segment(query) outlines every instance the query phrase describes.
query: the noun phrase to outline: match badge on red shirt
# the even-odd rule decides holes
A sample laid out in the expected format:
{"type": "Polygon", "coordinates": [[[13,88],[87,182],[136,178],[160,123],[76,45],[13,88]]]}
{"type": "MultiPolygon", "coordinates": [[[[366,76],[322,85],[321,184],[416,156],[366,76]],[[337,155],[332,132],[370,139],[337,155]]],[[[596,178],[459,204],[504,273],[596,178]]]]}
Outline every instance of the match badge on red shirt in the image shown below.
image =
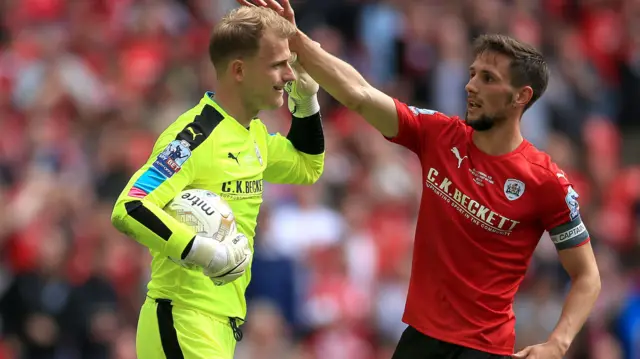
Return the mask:
{"type": "Polygon", "coordinates": [[[414,115],[418,116],[419,114],[432,115],[436,113],[436,111],[427,109],[418,108],[414,106],[409,106],[409,108],[414,114],[414,115]]]}
{"type": "Polygon", "coordinates": [[[577,192],[571,187],[573,186],[569,186],[565,197],[565,201],[570,211],[570,220],[574,220],[579,217],[579,205],[578,200],[579,196],[577,192]]]}
{"type": "Polygon", "coordinates": [[[517,199],[521,197],[525,189],[525,185],[522,181],[514,179],[507,179],[504,185],[504,192],[507,198],[512,201],[517,199]]]}

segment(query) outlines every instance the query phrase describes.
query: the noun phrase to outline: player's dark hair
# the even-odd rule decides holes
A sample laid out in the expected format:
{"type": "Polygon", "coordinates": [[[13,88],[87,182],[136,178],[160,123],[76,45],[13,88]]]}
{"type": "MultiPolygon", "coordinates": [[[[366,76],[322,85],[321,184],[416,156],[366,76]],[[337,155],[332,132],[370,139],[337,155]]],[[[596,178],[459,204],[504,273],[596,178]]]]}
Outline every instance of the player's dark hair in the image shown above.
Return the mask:
{"type": "Polygon", "coordinates": [[[211,36],[209,46],[209,54],[212,62],[217,71],[222,71],[231,59],[254,56],[258,52],[261,39],[266,30],[274,31],[279,36],[285,38],[289,38],[295,34],[296,30],[295,26],[272,10],[267,8],[257,7],[241,7],[231,11],[225,16],[221,20],[215,27],[211,36]]]}
{"type": "Polygon", "coordinates": [[[545,91],[547,87],[549,78],[549,72],[548,67],[541,52],[536,49],[532,46],[505,35],[495,34],[488,34],[478,37],[475,41],[473,47],[473,53],[476,57],[487,51],[502,54],[508,56],[511,60],[510,73],[512,85],[517,87],[522,86],[531,86],[533,92],[531,100],[524,107],[525,111],[539,99],[545,91]]]}

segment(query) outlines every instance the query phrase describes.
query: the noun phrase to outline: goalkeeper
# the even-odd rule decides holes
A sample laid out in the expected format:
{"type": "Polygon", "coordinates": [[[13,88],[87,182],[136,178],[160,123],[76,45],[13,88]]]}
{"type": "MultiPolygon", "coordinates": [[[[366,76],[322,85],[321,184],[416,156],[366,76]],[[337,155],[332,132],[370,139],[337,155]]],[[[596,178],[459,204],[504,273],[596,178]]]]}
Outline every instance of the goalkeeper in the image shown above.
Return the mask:
{"type": "Polygon", "coordinates": [[[117,201],[112,216],[114,226],[150,249],[153,256],[147,298],[141,309],[137,334],[137,357],[142,358],[231,359],[242,333],[238,327],[244,320],[246,313],[245,291],[250,279],[250,265],[257,217],[262,200],[263,182],[310,185],[318,180],[324,168],[324,138],[316,93],[319,87],[302,69],[289,59],[293,58],[288,46],[288,38],[296,33],[295,27],[268,8],[241,8],[228,13],[215,27],[209,45],[210,56],[217,73],[218,85],[216,93],[206,93],[197,105],[183,114],[161,134],[147,163],[135,173],[117,201]],[[205,189],[221,195],[233,209],[239,233],[219,241],[201,237],[163,211],[164,206],[180,192],[190,188],[205,189]],[[269,134],[264,124],[256,117],[259,111],[282,107],[285,88],[289,95],[289,107],[294,117],[287,137],[269,134]],[[246,271],[238,278],[223,275],[236,267],[246,271]]]}

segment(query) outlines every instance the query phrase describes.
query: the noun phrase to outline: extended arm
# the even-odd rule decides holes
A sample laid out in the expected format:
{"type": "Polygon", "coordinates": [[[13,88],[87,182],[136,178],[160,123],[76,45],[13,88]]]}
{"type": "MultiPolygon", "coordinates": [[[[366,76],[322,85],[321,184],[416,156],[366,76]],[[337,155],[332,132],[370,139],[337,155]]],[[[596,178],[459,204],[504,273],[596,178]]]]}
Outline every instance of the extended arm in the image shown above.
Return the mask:
{"type": "MultiPolygon", "coordinates": [[[[357,70],[347,63],[325,51],[316,43],[299,30],[290,41],[291,50],[297,52],[299,61],[315,81],[333,97],[348,108],[360,114],[386,137],[391,138],[398,134],[398,118],[394,101],[391,97],[378,90],[369,84],[357,70]]],[[[275,0],[236,0],[240,4],[246,6],[259,6],[270,7],[295,25],[295,15],[289,0],[281,0],[282,6],[275,0]]]]}
{"type": "Polygon", "coordinates": [[[291,40],[292,50],[296,51],[301,64],[320,85],[324,89],[338,101],[347,107],[363,116],[365,120],[377,129],[386,137],[395,137],[398,132],[398,117],[395,104],[392,98],[370,85],[358,71],[347,63],[332,55],[323,49],[302,32],[298,30],[298,34],[291,40]]]}

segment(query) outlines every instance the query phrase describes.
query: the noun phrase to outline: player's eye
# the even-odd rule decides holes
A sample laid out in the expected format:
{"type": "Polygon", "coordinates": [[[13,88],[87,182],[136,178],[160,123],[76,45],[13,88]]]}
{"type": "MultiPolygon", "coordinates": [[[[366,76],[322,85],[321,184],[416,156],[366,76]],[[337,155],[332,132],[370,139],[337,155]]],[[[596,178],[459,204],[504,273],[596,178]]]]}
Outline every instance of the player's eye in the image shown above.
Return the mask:
{"type": "Polygon", "coordinates": [[[278,69],[285,67],[288,65],[288,61],[285,60],[274,64],[272,67],[278,69]]]}
{"type": "Polygon", "coordinates": [[[485,74],[484,77],[484,81],[488,83],[493,82],[493,77],[487,74],[485,74]]]}

